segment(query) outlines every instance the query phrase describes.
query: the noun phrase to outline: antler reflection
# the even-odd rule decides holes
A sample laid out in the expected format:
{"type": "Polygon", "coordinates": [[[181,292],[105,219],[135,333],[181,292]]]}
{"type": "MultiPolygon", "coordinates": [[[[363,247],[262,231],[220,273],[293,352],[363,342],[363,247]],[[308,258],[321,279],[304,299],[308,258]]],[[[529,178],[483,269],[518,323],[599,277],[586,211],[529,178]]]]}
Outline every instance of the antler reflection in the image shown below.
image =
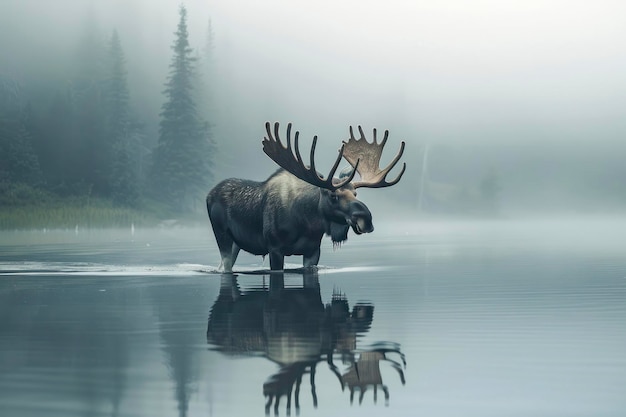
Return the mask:
{"type": "Polygon", "coordinates": [[[377,403],[377,391],[379,387],[384,391],[386,405],[388,405],[389,399],[389,391],[386,385],[383,384],[382,376],[380,370],[380,362],[384,361],[389,362],[398,373],[401,381],[404,386],[405,380],[403,369],[406,365],[405,355],[400,352],[400,345],[389,343],[382,343],[373,345],[367,350],[360,353],[358,360],[353,361],[352,365],[348,371],[342,376],[342,380],[345,385],[349,387],[350,393],[350,402],[353,403],[354,395],[356,390],[360,390],[359,404],[362,403],[365,393],[372,386],[374,393],[374,402],[377,403]],[[395,353],[401,356],[402,365],[395,360],[387,358],[387,353],[395,353]]]}

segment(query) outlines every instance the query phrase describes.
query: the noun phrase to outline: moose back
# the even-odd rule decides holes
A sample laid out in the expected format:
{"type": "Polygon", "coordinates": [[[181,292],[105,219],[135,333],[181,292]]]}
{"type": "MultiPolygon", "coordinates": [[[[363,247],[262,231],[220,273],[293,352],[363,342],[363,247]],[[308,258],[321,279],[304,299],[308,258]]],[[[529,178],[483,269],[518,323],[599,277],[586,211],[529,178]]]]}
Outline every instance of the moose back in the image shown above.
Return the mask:
{"type": "Polygon", "coordinates": [[[371,213],[367,206],[356,198],[359,187],[378,188],[391,186],[399,182],[406,168],[406,163],[393,181],[387,181],[386,176],[401,158],[406,144],[402,141],[399,152],[384,170],[379,167],[381,155],[388,137],[388,130],[379,144],[374,128],[372,143],[368,142],[359,126],[360,138],[356,139],[350,126],[350,139],[344,141],[333,166],[325,178],[316,171],[314,159],[317,137],[313,138],[310,154],[310,164],[306,166],[300,153],[298,140],[299,131],[295,135],[292,148],[290,123],[287,128],[285,147],[279,136],[279,123],[275,122],[273,135],[269,121],[266,125],[267,136],[263,141],[263,151],[282,168],[263,182],[232,178],[222,181],[211,190],[206,198],[207,210],[221,256],[220,270],[231,273],[240,249],[255,255],[269,255],[271,270],[283,270],[285,256],[303,255],[303,267],[313,267],[319,263],[321,241],[324,235],[329,235],[334,244],[338,245],[346,240],[350,227],[357,235],[374,231],[371,213]],[[351,171],[335,178],[335,174],[343,157],[352,167],[351,171]],[[360,179],[354,180],[357,173],[360,179]]]}

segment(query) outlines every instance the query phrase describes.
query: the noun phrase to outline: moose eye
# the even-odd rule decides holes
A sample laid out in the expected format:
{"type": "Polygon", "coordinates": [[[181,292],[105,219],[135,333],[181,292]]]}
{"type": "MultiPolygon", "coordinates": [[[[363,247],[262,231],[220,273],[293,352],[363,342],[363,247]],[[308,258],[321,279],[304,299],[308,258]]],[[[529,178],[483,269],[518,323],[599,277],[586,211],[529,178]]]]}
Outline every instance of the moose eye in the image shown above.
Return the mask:
{"type": "Polygon", "coordinates": [[[332,202],[337,202],[339,198],[337,194],[333,192],[333,193],[330,194],[330,198],[332,202]]]}

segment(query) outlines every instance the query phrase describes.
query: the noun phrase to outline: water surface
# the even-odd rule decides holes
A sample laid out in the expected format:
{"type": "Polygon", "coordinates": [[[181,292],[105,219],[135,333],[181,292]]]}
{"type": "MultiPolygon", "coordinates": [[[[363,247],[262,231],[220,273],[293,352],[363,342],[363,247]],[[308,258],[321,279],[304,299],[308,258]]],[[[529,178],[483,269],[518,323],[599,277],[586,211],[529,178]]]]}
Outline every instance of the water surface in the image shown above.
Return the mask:
{"type": "MultiPolygon", "coordinates": [[[[354,236],[336,252],[328,241],[322,246],[322,266],[317,273],[250,274],[268,267],[261,258],[241,255],[234,276],[214,273],[219,260],[209,229],[4,232],[0,235],[0,416],[112,416],[257,415],[346,416],[350,415],[505,416],[623,416],[626,411],[626,260],[626,223],[619,220],[588,221],[380,224],[372,235],[354,236]]],[[[290,267],[298,266],[300,258],[289,258],[290,267]]]]}

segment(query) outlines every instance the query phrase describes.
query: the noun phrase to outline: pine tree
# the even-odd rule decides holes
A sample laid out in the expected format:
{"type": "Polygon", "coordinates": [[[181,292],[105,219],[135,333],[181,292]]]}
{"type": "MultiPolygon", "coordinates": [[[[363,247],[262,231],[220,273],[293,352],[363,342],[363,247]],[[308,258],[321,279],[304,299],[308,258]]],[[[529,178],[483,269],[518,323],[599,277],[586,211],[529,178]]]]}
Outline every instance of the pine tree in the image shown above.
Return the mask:
{"type": "Polygon", "coordinates": [[[205,59],[208,67],[210,67],[212,63],[213,57],[213,52],[215,48],[215,34],[213,28],[211,19],[209,18],[205,38],[205,43],[203,53],[205,59]]]}
{"type": "Polygon", "coordinates": [[[195,102],[194,85],[196,81],[195,66],[196,58],[192,55],[187,28],[187,11],[183,5],[179,10],[180,18],[172,47],[174,54],[164,92],[167,100],[162,107],[158,144],[154,152],[154,161],[152,177],[155,190],[158,190],[160,199],[169,204],[172,209],[179,212],[190,211],[197,207],[211,179],[211,162],[214,145],[209,137],[209,125],[198,116],[195,102]]]}
{"type": "Polygon", "coordinates": [[[108,141],[112,143],[122,140],[127,131],[129,123],[129,93],[126,76],[125,63],[125,58],[118,33],[115,29],[112,35],[109,44],[107,54],[107,71],[105,85],[105,99],[107,126],[107,134],[110,136],[108,141]]]}
{"type": "Polygon", "coordinates": [[[41,173],[38,158],[32,147],[32,133],[27,129],[28,119],[30,115],[29,106],[24,105],[19,85],[12,80],[0,79],[0,183],[13,184],[21,183],[35,186],[41,179],[41,173]]]}
{"type": "Polygon", "coordinates": [[[38,136],[41,166],[46,178],[47,185],[50,189],[54,189],[57,193],[64,194],[76,191],[67,186],[75,184],[83,171],[81,166],[77,163],[79,146],[76,139],[74,118],[75,114],[70,87],[63,90],[59,89],[42,115],[39,122],[38,136]]]}
{"type": "Polygon", "coordinates": [[[75,183],[73,187],[76,192],[92,191],[97,194],[106,195],[110,194],[107,164],[111,157],[105,138],[105,114],[103,98],[103,80],[104,76],[103,65],[105,53],[105,49],[95,16],[93,12],[87,16],[84,32],[78,44],[70,92],[70,101],[72,108],[72,119],[73,129],[71,137],[67,141],[67,147],[73,167],[69,170],[74,172],[74,177],[69,180],[75,183]],[[88,190],[81,190],[85,186],[88,190]]]}
{"type": "MultiPolygon", "coordinates": [[[[209,115],[213,113],[213,109],[215,92],[213,81],[215,78],[215,64],[214,60],[215,36],[212,25],[211,19],[209,18],[205,38],[205,43],[202,49],[201,59],[197,59],[200,64],[199,69],[201,73],[198,78],[199,86],[199,98],[200,110],[205,114],[209,115]]],[[[208,121],[212,125],[212,119],[208,121]]]]}
{"type": "Polygon", "coordinates": [[[195,60],[196,65],[193,83],[196,88],[194,88],[194,96],[196,107],[198,112],[206,122],[206,132],[209,138],[212,138],[212,129],[214,125],[214,116],[215,92],[213,81],[215,78],[215,69],[213,51],[215,47],[215,35],[212,26],[211,20],[209,18],[203,46],[196,55],[195,60]]]}
{"type": "Polygon", "coordinates": [[[131,124],[130,114],[129,91],[126,78],[125,59],[118,33],[114,30],[109,44],[107,60],[107,76],[105,83],[104,95],[106,120],[106,138],[105,142],[106,152],[109,157],[106,161],[106,173],[111,196],[116,202],[124,204],[135,204],[139,197],[138,162],[140,149],[134,127],[137,124],[131,124]]]}

